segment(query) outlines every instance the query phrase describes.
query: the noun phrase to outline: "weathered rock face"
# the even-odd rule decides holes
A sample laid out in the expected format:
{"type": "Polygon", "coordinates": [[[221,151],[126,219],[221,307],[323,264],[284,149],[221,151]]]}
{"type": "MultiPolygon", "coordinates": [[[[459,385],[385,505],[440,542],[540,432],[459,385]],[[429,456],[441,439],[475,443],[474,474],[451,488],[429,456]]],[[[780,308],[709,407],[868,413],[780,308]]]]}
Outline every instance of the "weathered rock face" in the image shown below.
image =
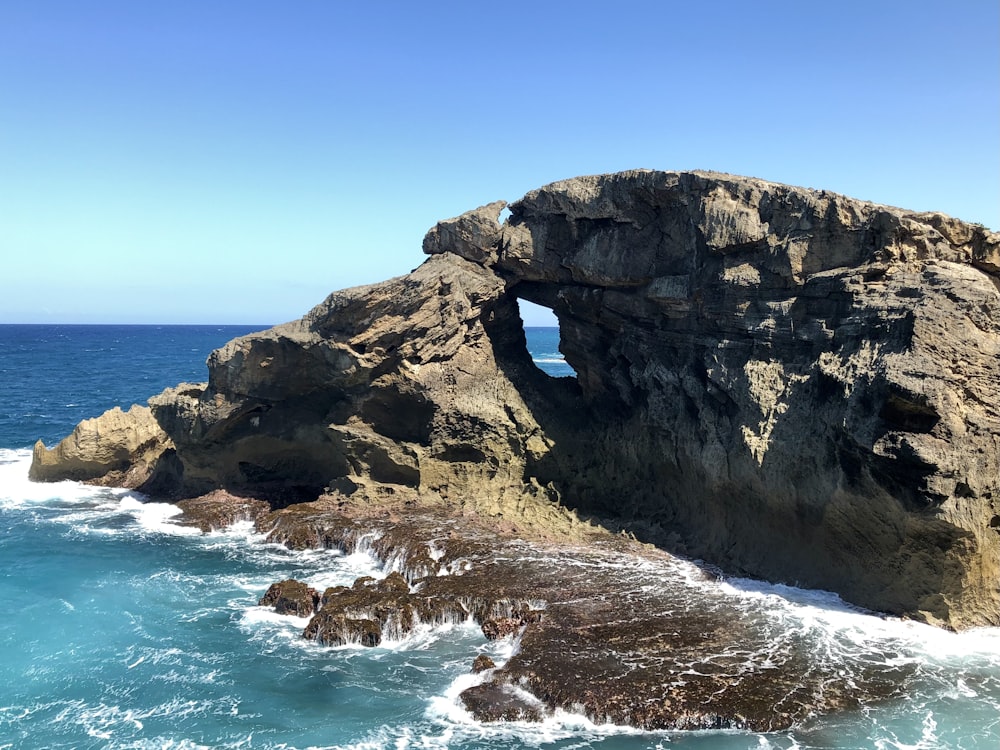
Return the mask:
{"type": "MultiPolygon", "coordinates": [[[[515,384],[500,371],[495,352],[497,346],[525,346],[515,303],[505,292],[504,281],[489,270],[451,255],[433,258],[411,274],[379,285],[337,292],[302,320],[234,341],[210,356],[208,385],[172,389],[150,400],[154,414],[177,445],[178,483],[183,493],[204,492],[218,486],[260,493],[280,503],[314,498],[330,486],[344,494],[408,492],[447,500],[454,492],[485,507],[503,497],[522,496],[526,454],[547,449],[545,438],[515,384]]],[[[548,385],[524,353],[517,365],[525,387],[548,385]]]]}
{"type": "MultiPolygon", "coordinates": [[[[145,489],[191,497],[221,487],[282,505],[328,493],[358,502],[405,501],[463,510],[542,530],[574,510],[624,524],[642,537],[738,572],[835,590],[858,604],[959,627],[1000,621],[1000,416],[997,409],[1000,241],[995,233],[936,214],[916,214],[824,193],[714,173],[635,172],[559,182],[524,196],[501,225],[499,202],[437,225],[423,241],[430,258],[411,274],[371,286],[337,292],[299,321],[236,340],[211,355],[208,384],[171,389],[150,401],[154,416],[175,446],[159,459],[145,489]],[[515,297],[548,305],[559,316],[563,351],[579,378],[552,380],[533,367],[526,352],[515,297]]],[[[58,468],[35,475],[57,479],[58,468]]]]}
{"type": "Polygon", "coordinates": [[[566,502],[594,512],[624,516],[678,535],[684,551],[754,575],[832,589],[865,606],[957,625],[1000,621],[1000,415],[993,394],[1000,383],[1000,298],[997,291],[998,236],[937,214],[914,214],[827,194],[718,175],[644,172],[567,181],[533,192],[516,204],[499,240],[497,267],[523,296],[552,306],[561,321],[563,352],[576,370],[594,422],[592,462],[553,480],[566,502]]]}
{"type": "Polygon", "coordinates": [[[147,482],[153,469],[163,453],[171,448],[170,440],[147,407],[135,405],[126,413],[117,407],[96,418],[84,420],[74,429],[73,433],[49,451],[40,440],[34,446],[29,478],[34,481],[55,481],[67,479],[79,481],[96,480],[126,487],[135,488],[147,482]]]}

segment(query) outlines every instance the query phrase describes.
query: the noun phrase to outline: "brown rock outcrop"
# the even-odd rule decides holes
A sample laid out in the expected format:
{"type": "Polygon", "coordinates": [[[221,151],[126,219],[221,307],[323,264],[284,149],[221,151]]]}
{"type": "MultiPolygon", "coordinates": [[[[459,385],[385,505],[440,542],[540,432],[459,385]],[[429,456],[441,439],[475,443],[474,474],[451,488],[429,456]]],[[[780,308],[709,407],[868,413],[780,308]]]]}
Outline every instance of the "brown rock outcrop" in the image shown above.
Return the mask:
{"type": "Polygon", "coordinates": [[[163,453],[173,446],[147,406],[133,405],[127,413],[116,407],[95,418],[85,420],[78,424],[72,433],[50,450],[39,440],[34,447],[29,476],[32,481],[100,481],[117,486],[136,488],[148,481],[152,472],[163,453]]]}
{"type": "Polygon", "coordinates": [[[320,593],[303,582],[293,579],[288,579],[283,581],[272,584],[262,598],[258,601],[259,606],[271,606],[280,614],[287,614],[299,617],[311,617],[319,607],[321,599],[320,593]]]}
{"type": "Polygon", "coordinates": [[[254,521],[271,511],[269,504],[263,500],[236,496],[223,490],[216,490],[202,496],[181,500],[176,503],[184,513],[174,522],[198,527],[204,532],[224,529],[240,521],[254,521]]]}
{"type": "Polygon", "coordinates": [[[474,660],[471,671],[475,674],[481,673],[496,667],[494,660],[486,654],[479,654],[474,660]]]}
{"type": "MultiPolygon", "coordinates": [[[[327,645],[379,645],[385,632],[398,639],[417,622],[474,619],[488,636],[519,638],[514,654],[499,666],[481,654],[472,667],[484,681],[461,692],[460,700],[479,720],[538,721],[558,710],[584,714],[597,723],[609,721],[653,730],[731,728],[776,732],[824,712],[861,707],[906,694],[915,666],[896,652],[885,658],[853,659],[853,646],[831,642],[825,628],[806,622],[794,628],[770,609],[775,604],[724,591],[720,581],[666,554],[622,537],[595,531],[586,544],[551,544],[505,539],[483,528],[478,521],[417,510],[398,520],[342,518],[333,524],[335,510],[317,508],[330,533],[323,543],[356,552],[366,538],[354,534],[357,527],[382,535],[379,557],[404,568],[380,581],[363,576],[351,587],[335,587],[324,593],[322,609],[312,619],[303,634],[327,645]],[[446,575],[415,576],[408,563],[421,559],[420,549],[433,549],[446,575]]],[[[294,534],[294,525],[313,526],[317,518],[287,507],[260,522],[303,540],[312,533],[294,534]]]]}
{"type": "MultiPolygon", "coordinates": [[[[1000,622],[1000,415],[993,396],[1000,384],[999,236],[939,214],[907,212],[826,193],[717,174],[638,171],[558,182],[524,196],[500,225],[500,202],[438,224],[423,243],[431,257],[408,276],[334,294],[299,321],[235,340],[211,355],[208,384],[168,390],[150,401],[154,415],[175,447],[156,463],[157,490],[195,496],[220,487],[266,498],[276,507],[329,494],[353,503],[415,502],[488,517],[510,529],[571,528],[574,511],[626,527],[641,537],[742,573],[835,590],[857,604],[956,627],[1000,622]],[[563,352],[578,378],[549,379],[529,362],[515,299],[549,305],[559,318],[563,352]]],[[[39,467],[38,478],[58,476],[39,467]]]]}
{"type": "Polygon", "coordinates": [[[545,714],[545,707],[538,701],[533,699],[522,690],[518,691],[508,683],[496,682],[489,682],[466,689],[461,695],[462,702],[468,711],[482,721],[494,722],[505,721],[518,721],[537,722],[542,720],[545,714]]]}
{"type": "Polygon", "coordinates": [[[351,587],[341,586],[328,588],[323,594],[320,608],[310,621],[302,636],[326,645],[340,645],[353,642],[368,646],[378,646],[384,637],[399,639],[411,633],[418,624],[438,624],[465,620],[469,613],[456,598],[430,595],[411,591],[408,582],[397,572],[393,572],[380,581],[366,577],[360,578],[351,587]]]}
{"type": "Polygon", "coordinates": [[[1000,411],[991,395],[1000,383],[1000,301],[996,262],[999,236],[938,214],[916,214],[824,193],[723,175],[634,172],[566,181],[531,193],[513,206],[500,243],[498,268],[524,297],[551,305],[560,318],[563,352],[577,372],[585,400],[602,428],[591,432],[593,460],[552,480],[562,496],[581,509],[659,526],[650,536],[676,535],[683,551],[753,575],[834,590],[865,606],[957,626],[1000,622],[1000,411]]]}
{"type": "Polygon", "coordinates": [[[419,625],[438,625],[473,620],[479,624],[485,637],[492,640],[518,634],[529,624],[541,622],[542,613],[529,602],[510,595],[517,582],[507,580],[504,585],[495,580],[487,585],[477,577],[462,578],[457,582],[444,574],[456,561],[484,560],[495,548],[471,527],[441,543],[441,567],[428,568],[425,562],[429,549],[428,534],[440,533],[440,527],[428,520],[399,522],[370,519],[362,523],[329,509],[319,515],[327,533],[324,538],[313,537],[311,531],[317,517],[285,509],[259,521],[262,528],[270,528],[272,541],[287,534],[306,541],[305,547],[333,547],[353,553],[375,529],[380,537],[373,549],[382,560],[393,560],[406,572],[393,571],[380,580],[364,575],[351,585],[328,587],[321,595],[300,581],[288,580],[272,584],[258,604],[273,607],[278,613],[312,617],[302,636],[325,645],[358,644],[377,647],[384,637],[396,640],[406,637],[419,625]],[[293,528],[305,524],[305,534],[295,534],[293,528]],[[274,522],[277,517],[286,522],[274,522]]]}

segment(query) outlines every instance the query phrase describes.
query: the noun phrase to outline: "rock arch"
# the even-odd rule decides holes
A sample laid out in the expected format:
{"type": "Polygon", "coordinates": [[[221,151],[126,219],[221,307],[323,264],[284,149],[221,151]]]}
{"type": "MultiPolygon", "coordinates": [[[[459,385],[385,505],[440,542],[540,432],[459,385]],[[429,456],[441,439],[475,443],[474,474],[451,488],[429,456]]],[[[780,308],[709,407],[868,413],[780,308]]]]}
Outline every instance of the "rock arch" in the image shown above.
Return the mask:
{"type": "Polygon", "coordinates": [[[277,465],[274,455],[304,454],[311,472],[322,466],[329,490],[375,501],[387,493],[494,514],[531,505],[541,516],[567,508],[605,518],[651,541],[743,573],[834,590],[861,605],[957,627],[1000,622],[1000,505],[1000,414],[994,398],[1000,382],[1000,238],[987,230],[937,214],[918,214],[817,191],[713,173],[635,171],[567,180],[535,190],[509,206],[501,200],[434,226],[423,241],[427,261],[408,276],[333,294],[300,321],[239,339],[213,354],[203,390],[171,390],[151,400],[152,411],[176,448],[173,475],[178,492],[240,482],[239,465],[257,466],[272,482],[296,483],[294,460],[277,465]],[[550,306],[559,318],[565,356],[579,376],[570,384],[553,383],[530,364],[515,299],[550,306]]]}

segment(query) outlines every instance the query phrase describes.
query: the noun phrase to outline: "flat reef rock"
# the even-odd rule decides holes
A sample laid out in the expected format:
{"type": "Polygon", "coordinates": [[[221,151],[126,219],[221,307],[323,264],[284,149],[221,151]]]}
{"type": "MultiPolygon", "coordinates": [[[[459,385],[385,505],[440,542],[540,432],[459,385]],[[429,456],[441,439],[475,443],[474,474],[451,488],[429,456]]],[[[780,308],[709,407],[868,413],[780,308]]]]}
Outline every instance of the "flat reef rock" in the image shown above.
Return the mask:
{"type": "Polygon", "coordinates": [[[261,516],[270,512],[270,505],[261,499],[236,496],[224,490],[216,490],[201,496],[179,500],[176,504],[182,511],[181,517],[173,519],[183,525],[194,526],[205,532],[225,529],[238,522],[254,522],[261,516]]]}
{"type": "Polygon", "coordinates": [[[720,729],[781,730],[831,711],[860,708],[882,700],[904,697],[916,670],[894,653],[861,659],[828,640],[821,629],[804,620],[795,628],[769,610],[767,597],[742,595],[695,565],[626,538],[596,529],[578,543],[531,541],[499,537],[476,520],[417,510],[400,520],[340,510],[332,496],[310,504],[312,512],[288,508],[260,518],[257,526],[275,541],[312,536],[295,530],[321,521],[328,534],[321,544],[353,553],[365,545],[394,570],[381,580],[362,576],[351,586],[332,587],[321,595],[298,580],[274,583],[259,603],[280,612],[311,617],[302,636],[324,645],[377,645],[385,638],[402,639],[418,625],[474,620],[488,639],[518,638],[513,655],[499,666],[482,653],[469,667],[478,679],[458,696],[465,709],[482,721],[540,721],[558,710],[585,714],[589,719],[652,730],[720,729]]]}
{"type": "MultiPolygon", "coordinates": [[[[826,193],[715,173],[636,171],[568,180],[540,188],[506,208],[500,201],[436,225],[423,241],[429,258],[412,273],[375,285],[336,292],[298,321],[234,340],[210,355],[207,383],[170,389],[150,400],[151,413],[171,444],[152,461],[143,489],[161,496],[193,497],[218,489],[266,499],[274,509],[332,494],[356,504],[433,507],[489,519],[509,531],[577,533],[581,517],[596,517],[670,550],[711,561],[727,571],[831,590],[862,606],[956,628],[1000,623],[1000,336],[1000,236],[941,214],[910,212],[826,193]],[[526,350],[517,298],[549,306],[559,319],[562,351],[578,377],[550,378],[534,367],[526,350]]],[[[77,478],[104,443],[76,438],[75,449],[36,450],[33,474],[38,479],[77,478]]],[[[130,468],[117,457],[93,463],[127,475],[130,468]]]]}

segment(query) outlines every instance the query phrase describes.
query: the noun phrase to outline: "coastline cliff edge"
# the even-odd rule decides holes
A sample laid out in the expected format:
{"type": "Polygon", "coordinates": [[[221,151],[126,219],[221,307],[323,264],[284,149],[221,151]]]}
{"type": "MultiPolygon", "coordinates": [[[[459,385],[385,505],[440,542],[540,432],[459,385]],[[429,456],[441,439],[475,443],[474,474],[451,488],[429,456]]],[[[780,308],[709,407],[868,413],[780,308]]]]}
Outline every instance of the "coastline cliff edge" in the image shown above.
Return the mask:
{"type": "MultiPolygon", "coordinates": [[[[566,180],[532,191],[515,203],[495,202],[434,226],[422,242],[428,258],[412,273],[377,284],[335,292],[300,320],[233,340],[209,356],[207,383],[178,385],[126,413],[116,410],[82,424],[55,448],[35,445],[32,480],[73,479],[133,487],[193,510],[207,497],[228,498],[285,542],[324,544],[323,523],[341,528],[325,542],[347,539],[334,515],[428,529],[427,512],[544,543],[567,539],[585,549],[627,543],[615,530],[732,573],[833,591],[856,605],[953,629],[1000,623],[1000,239],[995,232],[936,213],[916,213],[823,192],[716,173],[636,171],[566,180]],[[561,351],[578,376],[553,379],[536,368],[527,352],[517,299],[549,306],[560,321],[561,351]]],[[[527,633],[547,627],[526,606],[480,615],[483,622],[506,618],[527,633]]],[[[687,726],[676,706],[670,718],[618,717],[641,726],[687,726]]],[[[720,724],[707,713],[690,726],[749,724],[744,706],[720,724]]],[[[499,700],[485,689],[465,699],[471,711],[478,700],[496,708],[499,700]]],[[[508,706],[507,718],[529,716],[529,708],[508,706]]],[[[508,682],[545,687],[511,671],[508,682]]],[[[580,697],[542,699],[551,707],[580,697]]]]}

